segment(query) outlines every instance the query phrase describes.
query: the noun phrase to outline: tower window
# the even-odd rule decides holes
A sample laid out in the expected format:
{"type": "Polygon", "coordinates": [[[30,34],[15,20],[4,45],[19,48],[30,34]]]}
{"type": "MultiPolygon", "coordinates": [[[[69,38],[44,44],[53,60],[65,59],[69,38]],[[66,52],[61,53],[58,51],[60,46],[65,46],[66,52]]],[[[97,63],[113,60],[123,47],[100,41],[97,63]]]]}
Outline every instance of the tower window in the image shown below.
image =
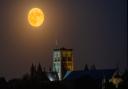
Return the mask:
{"type": "Polygon", "coordinates": [[[72,58],[70,57],[66,58],[69,60],[67,61],[72,61],[72,58]]]}

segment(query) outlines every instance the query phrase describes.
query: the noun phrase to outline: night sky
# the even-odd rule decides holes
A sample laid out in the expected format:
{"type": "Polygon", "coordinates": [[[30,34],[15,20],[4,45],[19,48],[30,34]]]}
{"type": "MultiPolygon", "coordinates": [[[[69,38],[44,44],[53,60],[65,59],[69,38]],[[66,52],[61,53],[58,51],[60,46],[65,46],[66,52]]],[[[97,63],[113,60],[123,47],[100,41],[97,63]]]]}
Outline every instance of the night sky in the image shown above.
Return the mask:
{"type": "Polygon", "coordinates": [[[52,52],[56,45],[56,39],[58,42],[58,47],[72,48],[74,55],[74,65],[76,70],[80,70],[83,69],[85,64],[91,65],[95,64],[97,68],[115,68],[118,64],[121,71],[126,67],[126,50],[127,42],[126,13],[126,0],[0,0],[0,77],[4,76],[8,79],[19,77],[21,77],[24,73],[29,72],[29,69],[32,63],[37,64],[40,62],[43,68],[45,66],[48,70],[51,66],[52,58],[52,52]],[[29,11],[32,7],[38,7],[42,9],[45,15],[45,20],[43,25],[38,28],[34,28],[30,26],[27,20],[27,15],[29,11]]]}

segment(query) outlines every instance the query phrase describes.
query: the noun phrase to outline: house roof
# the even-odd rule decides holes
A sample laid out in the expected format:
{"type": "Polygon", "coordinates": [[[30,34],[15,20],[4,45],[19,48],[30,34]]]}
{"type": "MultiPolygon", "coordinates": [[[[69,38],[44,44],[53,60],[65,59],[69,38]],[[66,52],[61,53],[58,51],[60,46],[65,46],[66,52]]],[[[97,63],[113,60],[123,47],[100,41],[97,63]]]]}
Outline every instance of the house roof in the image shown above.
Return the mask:
{"type": "Polygon", "coordinates": [[[96,70],[82,71],[74,71],[70,72],[68,71],[64,77],[64,79],[68,80],[77,79],[87,76],[89,76],[94,79],[99,79],[97,80],[102,79],[105,77],[106,78],[111,78],[113,74],[116,70],[117,69],[101,69],[97,70],[96,68],[96,70]]]}

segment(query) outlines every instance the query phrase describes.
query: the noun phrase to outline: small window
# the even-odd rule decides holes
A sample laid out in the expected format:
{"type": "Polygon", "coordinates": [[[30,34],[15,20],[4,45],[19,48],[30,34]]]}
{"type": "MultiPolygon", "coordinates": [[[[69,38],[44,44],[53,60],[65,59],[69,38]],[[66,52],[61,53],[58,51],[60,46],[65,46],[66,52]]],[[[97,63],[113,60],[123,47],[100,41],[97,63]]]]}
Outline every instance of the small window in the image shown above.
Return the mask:
{"type": "Polygon", "coordinates": [[[66,57],[66,62],[71,62],[72,60],[72,58],[70,57],[66,57]]]}

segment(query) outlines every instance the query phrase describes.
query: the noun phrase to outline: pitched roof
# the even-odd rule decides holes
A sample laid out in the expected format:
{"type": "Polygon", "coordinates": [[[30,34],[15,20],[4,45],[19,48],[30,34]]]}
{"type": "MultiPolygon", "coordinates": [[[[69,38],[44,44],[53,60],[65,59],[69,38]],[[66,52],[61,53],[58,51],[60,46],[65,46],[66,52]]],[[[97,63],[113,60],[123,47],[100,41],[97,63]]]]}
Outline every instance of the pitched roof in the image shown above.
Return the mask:
{"type": "Polygon", "coordinates": [[[77,71],[67,72],[64,78],[64,79],[68,80],[77,79],[87,76],[89,76],[94,79],[103,79],[104,77],[107,78],[111,78],[113,74],[116,70],[117,69],[99,69],[101,70],[96,70],[82,71],[77,71]]]}

